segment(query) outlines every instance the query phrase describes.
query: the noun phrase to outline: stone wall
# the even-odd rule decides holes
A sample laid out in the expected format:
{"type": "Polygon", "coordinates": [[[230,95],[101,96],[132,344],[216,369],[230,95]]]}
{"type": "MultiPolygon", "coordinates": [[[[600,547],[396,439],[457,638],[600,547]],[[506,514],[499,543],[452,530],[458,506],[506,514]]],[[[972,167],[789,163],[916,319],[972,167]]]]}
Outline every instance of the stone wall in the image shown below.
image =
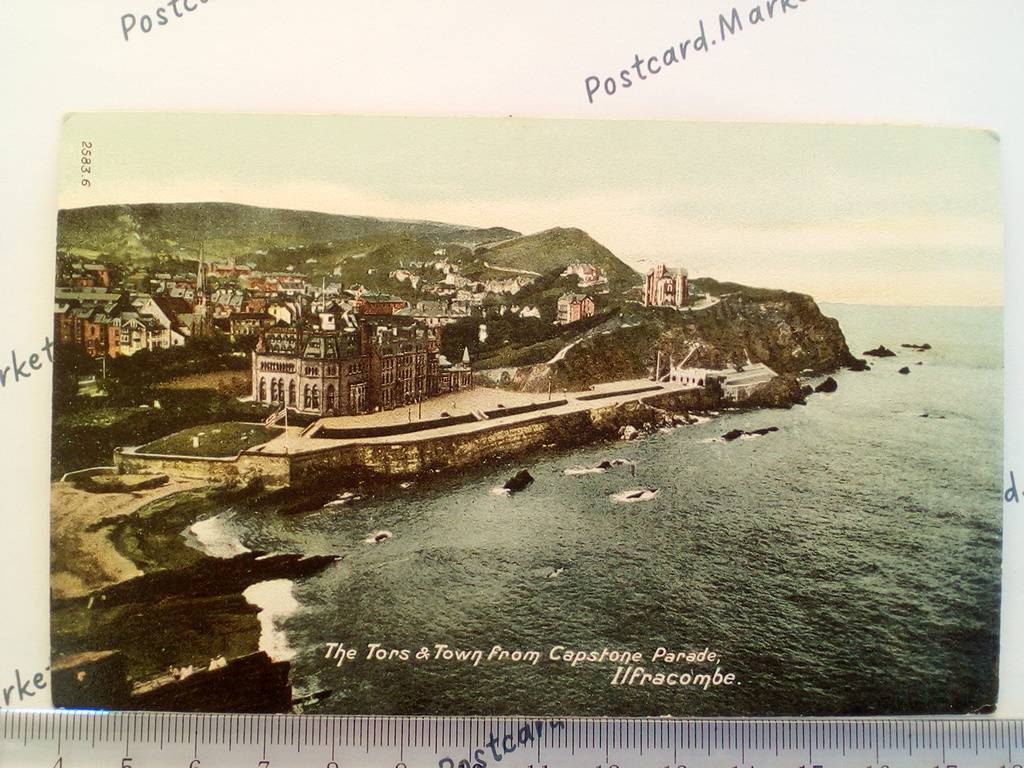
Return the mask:
{"type": "Polygon", "coordinates": [[[477,431],[413,442],[361,444],[324,449],[291,457],[290,483],[297,486],[310,485],[322,480],[350,482],[399,478],[437,470],[463,469],[489,461],[513,458],[548,445],[563,447],[579,446],[595,440],[614,438],[622,426],[631,425],[638,427],[654,422],[667,411],[707,410],[719,407],[720,401],[716,393],[695,390],[657,394],[625,404],[611,405],[582,412],[540,416],[530,420],[495,426],[477,431]]]}
{"type": "Polygon", "coordinates": [[[701,390],[655,394],[626,403],[566,414],[540,415],[533,419],[502,424],[474,431],[414,441],[367,443],[332,446],[289,456],[272,456],[244,453],[235,459],[207,459],[188,457],[165,457],[119,452],[115,456],[115,463],[122,472],[162,472],[173,476],[201,478],[217,482],[244,481],[259,475],[267,485],[309,486],[322,482],[349,483],[410,477],[424,472],[463,469],[488,461],[512,458],[548,445],[571,447],[602,439],[614,438],[622,426],[630,425],[640,428],[647,424],[654,424],[668,412],[695,411],[717,408],[720,402],[718,393],[701,390]]]}
{"type": "Polygon", "coordinates": [[[119,473],[163,473],[175,477],[202,479],[214,482],[243,482],[255,477],[261,477],[268,486],[289,484],[289,457],[252,454],[243,453],[236,458],[223,459],[202,457],[164,456],[126,452],[119,449],[114,452],[114,463],[119,473]]]}

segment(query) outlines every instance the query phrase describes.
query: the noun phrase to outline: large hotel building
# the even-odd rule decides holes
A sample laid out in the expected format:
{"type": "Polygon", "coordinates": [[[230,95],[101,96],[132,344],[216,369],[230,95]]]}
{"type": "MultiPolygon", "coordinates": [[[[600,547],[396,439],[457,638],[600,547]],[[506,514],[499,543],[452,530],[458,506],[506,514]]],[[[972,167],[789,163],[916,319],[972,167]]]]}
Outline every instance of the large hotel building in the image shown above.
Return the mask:
{"type": "Polygon", "coordinates": [[[252,396],[255,401],[289,407],[298,412],[320,415],[352,415],[390,409],[415,403],[427,398],[472,387],[472,373],[466,352],[460,364],[451,364],[439,353],[437,331],[419,325],[401,323],[389,316],[385,324],[363,319],[357,327],[340,330],[290,326],[270,328],[262,334],[252,355],[252,396]]]}

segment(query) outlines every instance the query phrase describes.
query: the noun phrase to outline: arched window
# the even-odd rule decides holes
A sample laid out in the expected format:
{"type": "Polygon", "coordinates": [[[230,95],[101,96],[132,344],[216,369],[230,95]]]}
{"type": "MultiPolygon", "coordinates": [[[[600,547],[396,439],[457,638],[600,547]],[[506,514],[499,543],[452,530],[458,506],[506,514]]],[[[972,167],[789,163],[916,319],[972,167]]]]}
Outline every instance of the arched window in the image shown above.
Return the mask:
{"type": "Polygon", "coordinates": [[[278,401],[283,404],[285,401],[285,393],[284,382],[283,378],[279,378],[277,381],[278,397],[278,401]]]}
{"type": "Polygon", "coordinates": [[[259,382],[259,388],[258,401],[263,403],[266,399],[266,378],[261,378],[259,382]]]}
{"type": "Polygon", "coordinates": [[[320,400],[319,389],[317,385],[313,385],[312,392],[312,408],[319,409],[320,405],[320,400]]]}
{"type": "Polygon", "coordinates": [[[278,399],[277,381],[271,378],[270,397],[271,402],[276,402],[278,399]]]}
{"type": "Polygon", "coordinates": [[[296,395],[297,389],[296,384],[294,380],[292,380],[289,385],[289,390],[288,401],[289,405],[296,405],[296,395]]]}
{"type": "Polygon", "coordinates": [[[335,388],[333,384],[328,384],[325,390],[325,411],[333,411],[335,403],[335,388]]]}
{"type": "Polygon", "coordinates": [[[311,408],[311,389],[308,383],[304,388],[304,394],[303,407],[307,409],[311,408]]]}

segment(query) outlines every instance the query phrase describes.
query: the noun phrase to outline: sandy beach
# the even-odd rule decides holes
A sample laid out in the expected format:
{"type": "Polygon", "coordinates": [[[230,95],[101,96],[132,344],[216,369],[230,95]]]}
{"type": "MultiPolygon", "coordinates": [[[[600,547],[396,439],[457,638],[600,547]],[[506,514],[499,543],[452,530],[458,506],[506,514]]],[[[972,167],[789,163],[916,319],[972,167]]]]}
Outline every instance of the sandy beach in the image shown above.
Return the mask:
{"type": "Polygon", "coordinates": [[[85,596],[92,592],[141,575],[133,563],[118,552],[109,538],[107,524],[135,512],[147,504],[180,492],[201,487],[208,484],[201,480],[172,478],[168,483],[157,488],[126,493],[92,493],[75,488],[70,482],[56,482],[51,485],[51,589],[54,598],[72,598],[85,596]]]}

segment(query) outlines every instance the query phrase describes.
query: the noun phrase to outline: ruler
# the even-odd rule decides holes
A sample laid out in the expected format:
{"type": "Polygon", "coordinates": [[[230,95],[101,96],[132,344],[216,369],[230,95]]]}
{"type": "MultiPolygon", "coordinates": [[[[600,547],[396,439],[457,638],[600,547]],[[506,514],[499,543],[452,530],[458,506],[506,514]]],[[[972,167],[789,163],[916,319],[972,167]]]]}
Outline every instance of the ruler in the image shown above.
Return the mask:
{"type": "Polygon", "coordinates": [[[982,718],[838,719],[640,719],[446,718],[134,713],[9,710],[0,714],[0,765],[4,768],[626,768],[1004,768],[1020,768],[1024,760],[1024,720],[982,718]]]}

